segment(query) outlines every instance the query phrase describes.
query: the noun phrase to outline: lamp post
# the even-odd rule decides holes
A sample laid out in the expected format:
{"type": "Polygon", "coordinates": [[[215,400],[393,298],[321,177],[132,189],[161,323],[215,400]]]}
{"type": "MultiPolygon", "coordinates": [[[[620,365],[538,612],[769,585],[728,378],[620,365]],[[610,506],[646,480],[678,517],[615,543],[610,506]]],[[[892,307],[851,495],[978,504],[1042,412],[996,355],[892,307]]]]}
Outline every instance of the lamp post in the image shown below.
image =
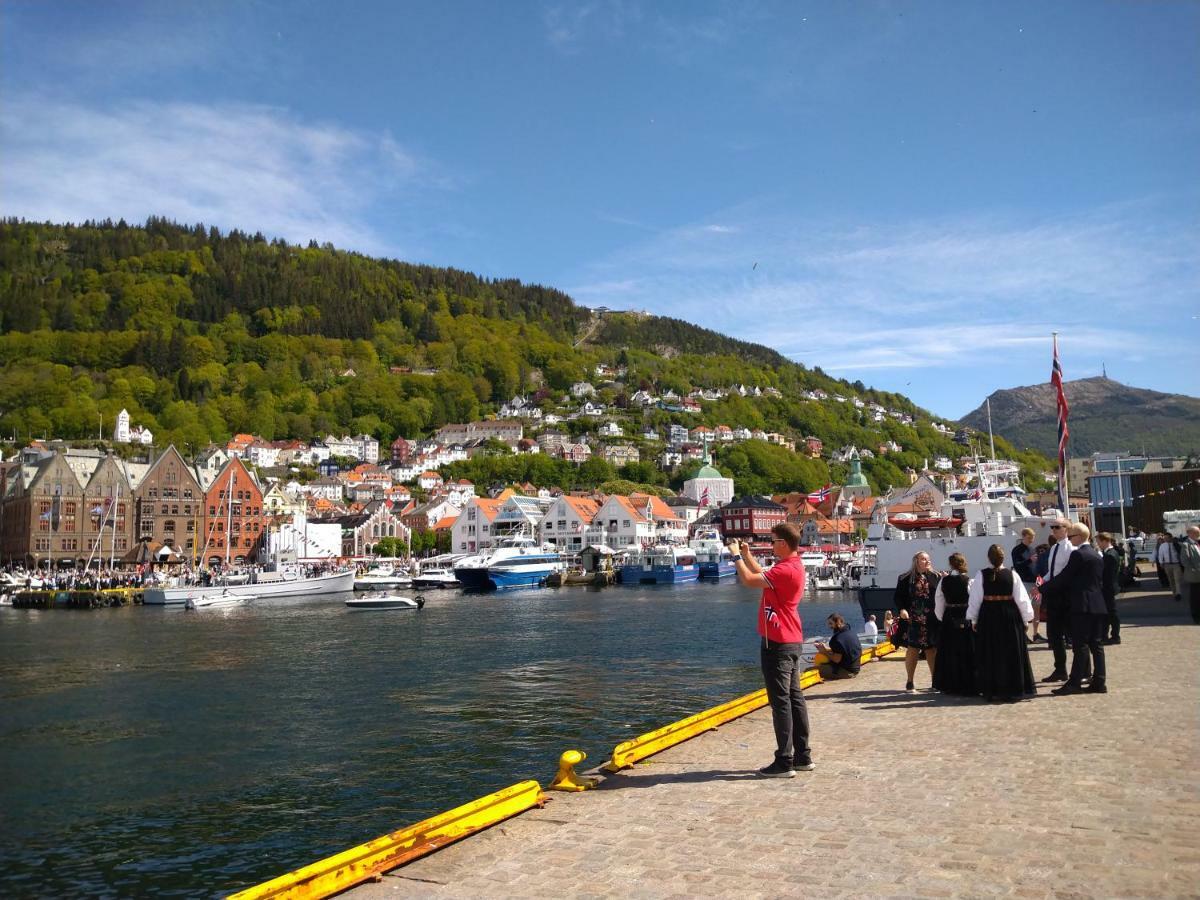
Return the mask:
{"type": "Polygon", "coordinates": [[[1116,459],[1117,470],[1118,501],[1120,521],[1120,537],[1123,542],[1125,539],[1126,531],[1124,509],[1124,501],[1123,484],[1121,470],[1121,459],[1119,454],[1116,459]]]}

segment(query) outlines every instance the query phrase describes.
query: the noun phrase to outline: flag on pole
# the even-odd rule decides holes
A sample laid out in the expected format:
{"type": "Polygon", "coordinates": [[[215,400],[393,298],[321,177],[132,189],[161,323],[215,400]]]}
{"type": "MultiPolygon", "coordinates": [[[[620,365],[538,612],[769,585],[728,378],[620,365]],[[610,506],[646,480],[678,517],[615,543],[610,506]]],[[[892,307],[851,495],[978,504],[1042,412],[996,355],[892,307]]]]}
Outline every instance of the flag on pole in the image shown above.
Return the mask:
{"type": "Polygon", "coordinates": [[[1067,459],[1066,448],[1069,435],[1068,422],[1068,405],[1064,390],[1062,370],[1057,347],[1057,335],[1053,339],[1053,357],[1051,383],[1055,386],[1058,418],[1058,474],[1057,485],[1060,510],[1064,516],[1069,513],[1067,477],[1067,459]]]}
{"type": "Polygon", "coordinates": [[[702,491],[700,498],[700,505],[706,507],[710,504],[710,496],[709,489],[706,485],[702,491]]]}
{"type": "Polygon", "coordinates": [[[806,495],[806,501],[814,505],[818,505],[828,499],[831,492],[832,485],[828,484],[815,492],[806,495]]]}

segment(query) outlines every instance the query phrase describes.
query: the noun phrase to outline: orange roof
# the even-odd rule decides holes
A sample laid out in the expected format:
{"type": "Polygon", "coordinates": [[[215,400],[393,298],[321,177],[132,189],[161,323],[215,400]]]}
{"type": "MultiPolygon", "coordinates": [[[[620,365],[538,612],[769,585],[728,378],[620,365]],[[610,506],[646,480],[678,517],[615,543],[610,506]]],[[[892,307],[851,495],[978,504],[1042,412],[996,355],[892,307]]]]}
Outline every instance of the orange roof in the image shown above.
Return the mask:
{"type": "Polygon", "coordinates": [[[653,518],[657,520],[679,520],[678,516],[665,502],[660,496],[635,493],[629,498],[636,508],[641,509],[644,517],[648,500],[653,518]]]}
{"type": "Polygon", "coordinates": [[[646,521],[643,512],[645,508],[644,504],[640,510],[634,506],[629,497],[621,495],[613,495],[612,499],[616,500],[626,511],[630,513],[632,521],[637,522],[646,521]]]}
{"type": "Polygon", "coordinates": [[[457,516],[446,516],[433,525],[433,530],[436,531],[447,530],[451,529],[457,519],[457,516]]]}
{"type": "Polygon", "coordinates": [[[498,497],[493,499],[485,498],[475,498],[475,503],[483,515],[489,522],[492,521],[507,498],[502,498],[498,497]]]}
{"type": "Polygon", "coordinates": [[[430,470],[426,470],[421,473],[419,477],[422,478],[426,478],[431,477],[441,479],[440,474],[434,471],[430,470]]]}
{"type": "Polygon", "coordinates": [[[601,504],[592,498],[565,496],[561,499],[585,522],[590,523],[594,518],[601,504]]]}

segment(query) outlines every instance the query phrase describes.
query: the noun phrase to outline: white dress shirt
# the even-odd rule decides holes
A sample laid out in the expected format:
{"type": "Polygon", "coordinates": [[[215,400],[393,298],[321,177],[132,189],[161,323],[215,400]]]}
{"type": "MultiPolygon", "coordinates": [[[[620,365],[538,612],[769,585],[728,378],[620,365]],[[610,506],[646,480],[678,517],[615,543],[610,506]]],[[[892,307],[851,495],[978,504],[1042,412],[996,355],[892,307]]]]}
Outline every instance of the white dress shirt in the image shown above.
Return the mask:
{"type": "Polygon", "coordinates": [[[1158,546],[1156,553],[1156,562],[1166,565],[1179,565],[1178,551],[1175,545],[1174,541],[1165,541],[1158,546]]]}
{"type": "Polygon", "coordinates": [[[1047,574],[1043,580],[1048,580],[1062,572],[1066,565],[1070,555],[1077,548],[1065,537],[1049,549],[1049,560],[1047,574]]]}
{"type": "MultiPolygon", "coordinates": [[[[969,581],[968,594],[968,606],[966,616],[967,620],[973,624],[977,622],[983,601],[983,582],[982,573],[978,573],[969,581]]],[[[1033,607],[1023,583],[1014,573],[1013,580],[1013,600],[1017,605],[1023,621],[1027,623],[1031,622],[1034,617],[1033,607]]],[[[1065,559],[1070,555],[1064,552],[1061,556],[1065,559]]]]}

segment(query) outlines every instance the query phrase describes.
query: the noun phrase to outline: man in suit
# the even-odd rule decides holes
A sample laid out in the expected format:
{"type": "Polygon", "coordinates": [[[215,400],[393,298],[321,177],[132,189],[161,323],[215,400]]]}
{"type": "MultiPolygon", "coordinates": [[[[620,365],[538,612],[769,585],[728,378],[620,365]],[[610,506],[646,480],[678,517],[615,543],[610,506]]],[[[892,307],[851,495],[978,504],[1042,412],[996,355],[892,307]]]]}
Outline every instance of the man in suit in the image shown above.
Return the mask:
{"type": "MultiPolygon", "coordinates": [[[[1053,671],[1041,681],[1048,683],[1067,680],[1067,669],[1066,636],[1069,629],[1069,602],[1065,594],[1051,595],[1039,589],[1039,595],[1046,613],[1047,635],[1053,658],[1053,671]]],[[[1038,560],[1044,559],[1046,568],[1042,574],[1044,581],[1048,582],[1061,575],[1076,547],[1067,539],[1067,530],[1071,523],[1061,516],[1050,527],[1054,545],[1038,560]]]]}
{"type": "Polygon", "coordinates": [[[1120,644],[1120,620],[1116,605],[1116,595],[1118,590],[1120,573],[1120,560],[1113,536],[1105,531],[1096,535],[1095,541],[1104,563],[1102,582],[1102,590],[1106,606],[1108,620],[1104,630],[1103,641],[1104,645],[1120,644]]]}
{"type": "Polygon", "coordinates": [[[1067,539],[1074,549],[1061,573],[1042,584],[1042,594],[1057,603],[1065,601],[1069,612],[1073,654],[1070,674],[1065,684],[1051,693],[1058,695],[1084,693],[1106,693],[1106,671],[1102,638],[1108,618],[1102,587],[1104,564],[1102,557],[1088,542],[1090,530],[1085,524],[1073,523],[1067,528],[1067,539]],[[1084,689],[1082,683],[1089,670],[1089,654],[1093,673],[1088,688],[1084,689]]]}

